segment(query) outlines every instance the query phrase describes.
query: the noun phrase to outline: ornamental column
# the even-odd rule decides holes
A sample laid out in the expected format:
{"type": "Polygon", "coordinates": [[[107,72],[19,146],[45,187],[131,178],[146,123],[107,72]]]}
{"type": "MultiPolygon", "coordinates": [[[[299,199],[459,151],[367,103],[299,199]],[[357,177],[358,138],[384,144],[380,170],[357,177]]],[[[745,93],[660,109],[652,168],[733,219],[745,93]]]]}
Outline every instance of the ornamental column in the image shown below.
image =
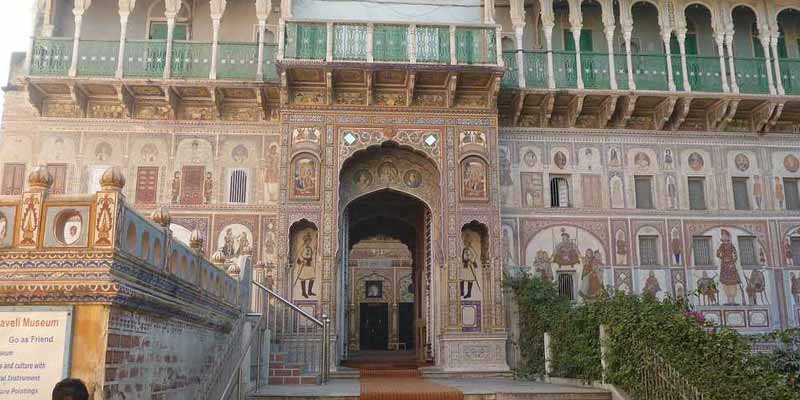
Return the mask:
{"type": "MultiPolygon", "coordinates": [[[[45,9],[48,5],[48,0],[35,0],[31,9],[32,17],[33,34],[29,40],[29,44],[24,65],[24,70],[26,75],[29,75],[32,63],[35,40],[40,19],[44,20],[44,15],[45,9]]],[[[44,27],[42,27],[42,36],[44,36],[44,27]]]]}
{"type": "MultiPolygon", "coordinates": [[[[687,58],[685,45],[686,35],[686,28],[679,28],[676,32],[678,42],[681,61],[681,68],[683,79],[683,83],[684,91],[691,92],[692,90],[689,80],[688,75],[687,58]]],[[[723,74],[721,78],[725,82],[725,77],[723,74]]]]}
{"type": "MultiPolygon", "coordinates": [[[[769,89],[769,94],[776,95],[775,85],[773,81],[772,66],[770,51],[770,39],[769,35],[765,34],[760,34],[759,38],[762,45],[765,58],[765,64],[769,89]]],[[[767,30],[763,28],[762,32],[766,32],[767,30]]]]}
{"type": "Polygon", "coordinates": [[[554,25],[551,21],[543,25],[543,28],[545,36],[547,56],[548,84],[549,89],[555,89],[554,64],[553,55],[552,36],[554,25]]]}
{"type": "Polygon", "coordinates": [[[521,23],[514,23],[515,44],[516,44],[515,58],[517,70],[518,84],[521,89],[526,87],[525,71],[524,62],[523,41],[524,25],[524,21],[521,23]]]}
{"type": "Polygon", "coordinates": [[[614,48],[614,42],[613,42],[615,26],[614,26],[613,22],[610,24],[605,24],[604,28],[604,32],[607,42],[610,85],[611,90],[618,90],[618,85],[616,75],[616,70],[614,48]]]}
{"type": "Polygon", "coordinates": [[[124,75],[124,59],[126,43],[127,28],[129,17],[135,6],[136,0],[119,0],[120,33],[120,39],[118,53],[118,62],[115,77],[120,80],[124,75]]]}
{"type": "Polygon", "coordinates": [[[633,25],[625,23],[627,24],[623,24],[623,36],[625,45],[626,53],[626,59],[628,71],[628,84],[629,90],[636,90],[632,59],[631,44],[633,25]]]}
{"type": "Polygon", "coordinates": [[[226,8],[227,0],[211,0],[210,7],[210,11],[212,22],[212,38],[211,61],[209,79],[214,80],[217,78],[218,57],[219,31],[222,17],[226,8]]]}
{"type": "Polygon", "coordinates": [[[668,85],[669,91],[674,92],[676,91],[676,88],[674,80],[673,71],[672,59],[670,50],[670,42],[671,32],[665,31],[662,34],[662,38],[666,55],[667,68],[668,80],[668,85]]]}
{"type": "Polygon", "coordinates": [[[270,5],[271,1],[267,0],[256,0],[256,13],[258,21],[259,32],[258,37],[258,60],[256,76],[258,81],[264,81],[264,50],[265,40],[266,24],[270,11],[270,5]]]}
{"type": "Polygon", "coordinates": [[[582,28],[582,24],[578,24],[572,26],[571,30],[575,46],[576,73],[577,89],[584,89],[584,83],[582,73],[583,69],[582,66],[580,50],[580,37],[582,28]]]}
{"type": "Polygon", "coordinates": [[[739,93],[739,89],[736,80],[733,52],[733,39],[734,33],[732,30],[722,34],[715,34],[715,38],[720,56],[721,72],[723,78],[723,92],[728,92],[739,93]],[[723,47],[723,39],[728,52],[729,69],[730,73],[726,74],[725,64],[724,60],[725,54],[725,50],[723,47]],[[730,79],[730,85],[729,87],[727,79],[724,79],[728,75],[730,79]]]}
{"type": "Polygon", "coordinates": [[[172,55],[174,32],[176,17],[179,12],[181,5],[181,0],[165,0],[165,14],[167,21],[167,35],[166,50],[163,78],[168,80],[171,76],[173,53],[172,55]]]}
{"type": "Polygon", "coordinates": [[[69,71],[69,77],[77,77],[79,56],[79,48],[82,26],[82,19],[85,12],[90,6],[92,0],[74,0],[73,15],[74,13],[74,37],[71,64],[69,71]]]}
{"type": "Polygon", "coordinates": [[[778,51],[778,35],[772,35],[770,38],[770,43],[772,51],[774,64],[775,78],[778,95],[785,95],[785,90],[783,86],[782,79],[781,69],[780,64],[780,59],[778,51]]]}

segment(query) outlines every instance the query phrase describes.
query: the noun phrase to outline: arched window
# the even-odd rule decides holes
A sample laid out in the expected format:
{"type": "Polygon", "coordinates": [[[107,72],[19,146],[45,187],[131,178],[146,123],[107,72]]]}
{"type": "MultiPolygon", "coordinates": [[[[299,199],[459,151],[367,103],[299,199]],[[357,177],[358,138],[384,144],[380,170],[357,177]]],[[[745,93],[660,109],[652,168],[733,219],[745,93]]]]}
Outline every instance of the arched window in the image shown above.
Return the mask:
{"type": "MultiPolygon", "coordinates": [[[[160,1],[152,4],[148,11],[148,39],[153,40],[163,40],[167,39],[168,33],[167,21],[165,15],[165,1],[160,1]]],[[[173,33],[173,40],[188,40],[191,36],[191,16],[192,14],[191,7],[187,2],[182,1],[181,7],[176,17],[176,21],[173,33]]]]}

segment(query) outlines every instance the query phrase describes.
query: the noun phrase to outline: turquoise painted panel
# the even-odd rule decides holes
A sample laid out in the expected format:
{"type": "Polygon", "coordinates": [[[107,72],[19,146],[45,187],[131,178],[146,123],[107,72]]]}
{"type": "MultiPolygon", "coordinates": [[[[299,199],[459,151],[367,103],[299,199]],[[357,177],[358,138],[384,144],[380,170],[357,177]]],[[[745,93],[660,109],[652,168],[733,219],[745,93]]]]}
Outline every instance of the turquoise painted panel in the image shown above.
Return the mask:
{"type": "Polygon", "coordinates": [[[417,26],[416,33],[416,59],[418,63],[425,63],[450,64],[450,32],[448,27],[444,26],[417,26]]]}
{"type": "Polygon", "coordinates": [[[78,72],[78,76],[89,76],[110,77],[115,75],[118,64],[119,41],[107,41],[81,40],[79,45],[78,72]]]}
{"type": "Polygon", "coordinates": [[[548,79],[547,56],[547,52],[525,52],[523,61],[525,70],[526,87],[531,88],[544,88],[548,87],[548,79]]]}
{"type": "Polygon", "coordinates": [[[367,57],[367,25],[363,24],[334,24],[334,31],[333,56],[334,60],[361,61],[365,61],[367,57]]]}
{"type": "Polygon", "coordinates": [[[585,88],[590,89],[610,89],[611,87],[610,83],[609,56],[607,53],[585,53],[581,52],[582,76],[585,88]]]}
{"type": "Polygon", "coordinates": [[[765,58],[734,58],[734,62],[736,77],[736,82],[741,93],[758,94],[765,94],[769,93],[769,87],[767,75],[767,68],[765,58]]]}
{"type": "Polygon", "coordinates": [[[126,44],[124,59],[124,75],[127,77],[163,77],[166,60],[166,42],[162,40],[130,40],[126,44]]]}
{"type": "Polygon", "coordinates": [[[781,76],[784,89],[787,94],[800,95],[800,59],[782,59],[780,62],[781,76]]]}
{"type": "Polygon", "coordinates": [[[182,41],[174,41],[172,49],[172,77],[177,78],[209,78],[212,61],[211,59],[212,47],[210,43],[206,43],[182,41]]]}
{"type": "Polygon", "coordinates": [[[73,45],[73,38],[37,38],[34,42],[31,63],[31,75],[67,75],[71,66],[73,45]]]}
{"type": "Polygon", "coordinates": [[[503,52],[502,56],[506,69],[501,82],[501,86],[508,88],[519,88],[518,71],[516,57],[516,52],[503,52]]]}
{"type": "Polygon", "coordinates": [[[264,45],[264,65],[263,72],[265,81],[276,81],[278,78],[276,62],[276,58],[278,49],[278,45],[264,45]]]}
{"type": "Polygon", "coordinates": [[[373,59],[376,61],[385,61],[408,62],[408,26],[402,25],[379,25],[374,25],[373,34],[373,59]]]}
{"type": "Polygon", "coordinates": [[[497,64],[497,53],[496,30],[493,28],[470,28],[456,27],[456,54],[458,63],[471,65],[476,64],[497,64]]]}
{"type": "Polygon", "coordinates": [[[557,52],[553,51],[553,65],[556,87],[559,88],[577,88],[577,78],[576,57],[574,52],[557,52]]]}
{"type": "Polygon", "coordinates": [[[290,22],[286,24],[284,56],[289,59],[325,60],[327,51],[327,29],[325,24],[317,23],[300,23],[290,22]]]}
{"type": "MultiPolygon", "coordinates": [[[[258,44],[254,43],[239,43],[230,42],[226,43],[219,43],[217,67],[217,79],[244,80],[255,80],[258,66],[258,44]]],[[[266,56],[266,45],[265,47],[265,58],[266,56]]]]}
{"type": "Polygon", "coordinates": [[[632,55],[633,73],[637,90],[650,90],[665,91],[669,89],[667,71],[667,57],[663,54],[638,54],[632,55]]]}

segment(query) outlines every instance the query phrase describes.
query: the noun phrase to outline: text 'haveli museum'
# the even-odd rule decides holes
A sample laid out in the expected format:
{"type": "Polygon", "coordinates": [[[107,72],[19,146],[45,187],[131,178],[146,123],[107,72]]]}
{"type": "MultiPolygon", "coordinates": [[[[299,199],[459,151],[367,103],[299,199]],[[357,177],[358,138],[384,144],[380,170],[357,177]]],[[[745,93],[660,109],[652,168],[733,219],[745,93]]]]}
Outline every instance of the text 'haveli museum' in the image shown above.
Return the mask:
{"type": "MultiPolygon", "coordinates": [[[[35,36],[27,54],[15,56],[5,94],[1,161],[0,238],[0,299],[5,304],[76,304],[76,330],[102,326],[110,336],[103,356],[85,364],[86,371],[103,365],[106,397],[131,378],[125,371],[125,353],[145,342],[172,354],[195,383],[213,352],[225,347],[225,331],[236,326],[236,303],[243,294],[234,278],[244,272],[235,260],[250,259],[253,278],[316,319],[330,321],[331,368],[354,351],[412,349],[444,371],[508,371],[508,331],[514,322],[502,284],[504,272],[528,271],[556,281],[562,293],[580,302],[608,288],[663,297],[689,296],[706,319],[750,333],[800,325],[800,27],[800,8],[795,1],[557,0],[37,0],[34,9],[35,36]],[[185,357],[184,340],[194,340],[204,352],[185,357]],[[168,304],[155,293],[173,293],[180,301],[168,304]]],[[[254,290],[252,305],[264,299],[254,290]]]]}

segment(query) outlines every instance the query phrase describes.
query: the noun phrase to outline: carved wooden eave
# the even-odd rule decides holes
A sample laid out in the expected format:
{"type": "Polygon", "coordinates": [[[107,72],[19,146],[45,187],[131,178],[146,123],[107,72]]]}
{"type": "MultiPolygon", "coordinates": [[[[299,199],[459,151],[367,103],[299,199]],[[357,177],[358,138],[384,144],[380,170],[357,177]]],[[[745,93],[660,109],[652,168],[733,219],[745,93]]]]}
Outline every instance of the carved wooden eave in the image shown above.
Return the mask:
{"type": "Polygon", "coordinates": [[[730,99],[719,99],[714,101],[712,105],[706,109],[705,117],[707,130],[716,130],[721,122],[724,118],[727,113],[728,106],[730,103],[730,99]]]}
{"type": "Polygon", "coordinates": [[[686,119],[689,113],[693,99],[692,97],[679,97],[676,102],[672,116],[671,116],[667,126],[671,131],[677,131],[682,125],[686,119]]]}
{"type": "Polygon", "coordinates": [[[632,93],[629,93],[619,98],[617,105],[617,109],[612,118],[612,125],[617,128],[624,128],[627,124],[633,113],[634,112],[638,96],[632,93]]]}
{"type": "Polygon", "coordinates": [[[235,121],[241,119],[251,122],[270,119],[270,104],[278,103],[280,94],[277,83],[195,80],[102,79],[56,77],[29,77],[24,80],[29,100],[41,116],[69,118],[138,119],[167,120],[228,120],[235,121]]]}

